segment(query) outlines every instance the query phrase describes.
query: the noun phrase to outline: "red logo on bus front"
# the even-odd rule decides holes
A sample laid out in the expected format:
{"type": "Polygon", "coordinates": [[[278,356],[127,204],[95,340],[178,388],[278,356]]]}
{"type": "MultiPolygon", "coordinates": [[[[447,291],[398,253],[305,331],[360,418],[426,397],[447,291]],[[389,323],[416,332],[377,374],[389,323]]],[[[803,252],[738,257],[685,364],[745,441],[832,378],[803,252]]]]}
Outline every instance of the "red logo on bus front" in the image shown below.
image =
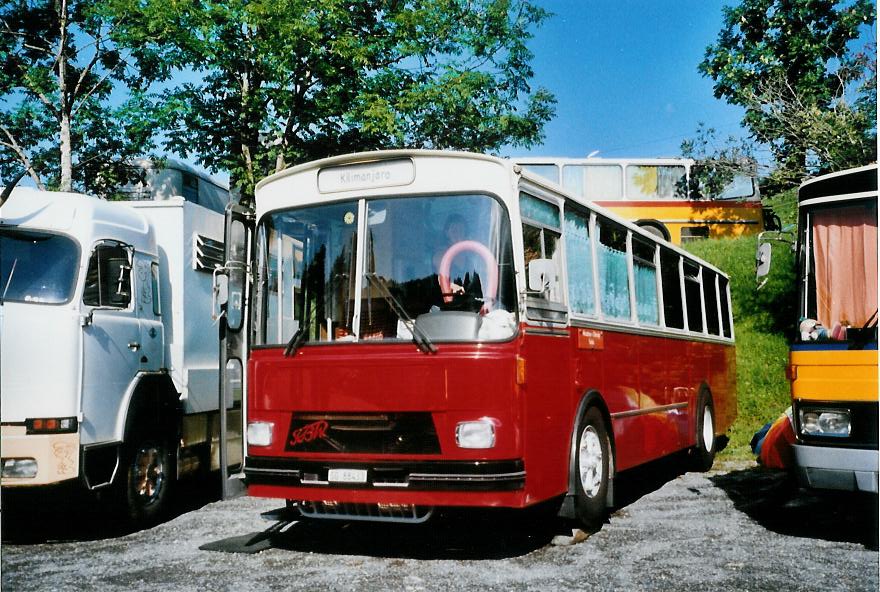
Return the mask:
{"type": "Polygon", "coordinates": [[[320,438],[325,438],[329,424],[324,420],[320,420],[304,426],[292,432],[290,436],[289,446],[294,447],[302,444],[311,442],[320,438]]]}

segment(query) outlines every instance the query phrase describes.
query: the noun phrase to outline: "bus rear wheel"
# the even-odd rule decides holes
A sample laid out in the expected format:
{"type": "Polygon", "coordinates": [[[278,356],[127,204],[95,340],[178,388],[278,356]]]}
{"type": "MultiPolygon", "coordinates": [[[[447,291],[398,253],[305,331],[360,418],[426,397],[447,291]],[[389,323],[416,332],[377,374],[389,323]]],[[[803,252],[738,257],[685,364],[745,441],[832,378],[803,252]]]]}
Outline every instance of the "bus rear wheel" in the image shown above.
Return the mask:
{"type": "Polygon", "coordinates": [[[660,238],[669,241],[671,236],[665,225],[661,222],[654,220],[640,220],[635,223],[646,231],[660,238]]]}
{"type": "Polygon", "coordinates": [[[574,476],[575,488],[575,508],[577,517],[582,526],[592,533],[600,528],[606,518],[609,483],[610,455],[610,446],[605,422],[598,408],[590,407],[583,416],[578,431],[573,468],[576,472],[574,476]]]}
{"type": "Polygon", "coordinates": [[[706,472],[712,468],[717,449],[715,434],[715,418],[714,407],[711,395],[704,390],[700,395],[697,408],[696,423],[696,444],[691,450],[690,461],[691,469],[700,472],[706,472]]]}

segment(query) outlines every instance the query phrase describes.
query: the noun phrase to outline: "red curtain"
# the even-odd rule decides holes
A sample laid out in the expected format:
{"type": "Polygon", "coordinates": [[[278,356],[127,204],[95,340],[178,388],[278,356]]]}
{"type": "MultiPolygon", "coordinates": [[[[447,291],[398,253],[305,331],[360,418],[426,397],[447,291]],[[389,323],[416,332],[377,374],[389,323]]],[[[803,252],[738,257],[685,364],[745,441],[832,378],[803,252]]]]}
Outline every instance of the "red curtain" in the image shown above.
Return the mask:
{"type": "Polygon", "coordinates": [[[836,323],[847,324],[861,328],[877,309],[878,275],[878,246],[876,209],[862,206],[854,206],[817,211],[812,214],[815,269],[817,292],[817,320],[830,331],[836,323]]]}

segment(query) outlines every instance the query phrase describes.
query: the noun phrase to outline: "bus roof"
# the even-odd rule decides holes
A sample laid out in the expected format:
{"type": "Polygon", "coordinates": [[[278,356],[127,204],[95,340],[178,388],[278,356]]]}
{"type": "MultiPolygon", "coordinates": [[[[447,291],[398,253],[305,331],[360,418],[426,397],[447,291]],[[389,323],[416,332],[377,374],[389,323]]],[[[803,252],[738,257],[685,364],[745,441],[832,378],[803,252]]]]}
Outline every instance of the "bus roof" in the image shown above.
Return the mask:
{"type": "MultiPolygon", "coordinates": [[[[501,167],[511,178],[515,175],[548,193],[560,195],[571,201],[613,220],[617,223],[650,240],[658,242],[670,249],[726,277],[728,275],[716,267],[674,244],[652,234],[630,221],[588,199],[575,195],[538,174],[526,170],[521,164],[509,159],[471,152],[415,149],[398,149],[357,153],[330,157],[306,163],[289,168],[265,178],[256,185],[258,212],[275,208],[260,208],[260,193],[265,192],[267,187],[283,179],[309,173],[316,176],[324,169],[353,165],[366,164],[398,159],[458,159],[483,162],[501,167]]],[[[656,163],[656,159],[631,159],[647,162],[656,163]]],[[[340,189],[334,189],[327,192],[346,194],[340,189]]],[[[682,163],[682,159],[670,159],[670,162],[682,163]]],[[[269,199],[277,202],[277,196],[273,196],[269,199]]]]}
{"type": "Polygon", "coordinates": [[[835,201],[843,199],[856,199],[878,194],[878,170],[877,163],[865,166],[831,173],[803,182],[798,191],[798,200],[800,205],[805,205],[827,201],[835,201]]]}

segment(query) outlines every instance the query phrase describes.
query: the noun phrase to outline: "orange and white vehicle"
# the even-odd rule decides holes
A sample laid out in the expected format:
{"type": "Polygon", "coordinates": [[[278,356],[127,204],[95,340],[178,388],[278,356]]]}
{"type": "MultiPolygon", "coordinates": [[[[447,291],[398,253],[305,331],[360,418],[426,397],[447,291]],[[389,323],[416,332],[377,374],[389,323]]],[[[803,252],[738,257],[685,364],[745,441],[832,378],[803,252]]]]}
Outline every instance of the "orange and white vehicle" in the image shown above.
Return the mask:
{"type": "Polygon", "coordinates": [[[677,244],[697,238],[716,238],[755,234],[778,227],[778,220],[769,209],[762,206],[757,181],[752,175],[737,174],[718,195],[706,195],[697,180],[696,172],[701,165],[693,159],[679,158],[644,158],[622,159],[590,158],[522,158],[513,159],[527,170],[542,176],[580,197],[586,198],[657,235],[677,244]]]}

